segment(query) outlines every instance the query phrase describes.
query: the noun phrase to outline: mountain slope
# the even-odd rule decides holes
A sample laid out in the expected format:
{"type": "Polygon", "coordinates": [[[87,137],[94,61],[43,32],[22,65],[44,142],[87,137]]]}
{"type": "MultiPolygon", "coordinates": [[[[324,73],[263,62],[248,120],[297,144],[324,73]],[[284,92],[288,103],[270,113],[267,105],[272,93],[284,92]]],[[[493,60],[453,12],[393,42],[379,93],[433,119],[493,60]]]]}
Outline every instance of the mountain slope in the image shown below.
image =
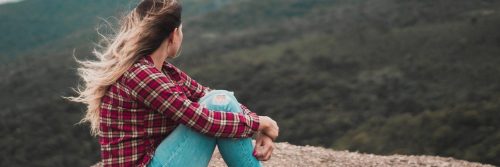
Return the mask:
{"type": "Polygon", "coordinates": [[[120,8],[125,8],[124,1],[112,0],[105,1],[93,0],[84,1],[66,0],[53,0],[49,1],[33,0],[26,0],[18,3],[2,5],[0,7],[0,22],[2,22],[2,26],[0,26],[0,32],[2,32],[2,38],[0,41],[0,45],[3,48],[0,54],[0,56],[14,56],[18,53],[31,49],[48,42],[62,38],[84,28],[92,28],[97,22],[97,16],[104,17],[113,15],[120,8]]]}
{"type": "MultiPolygon", "coordinates": [[[[0,53],[0,57],[13,57],[26,51],[57,40],[82,30],[89,30],[96,27],[101,18],[113,21],[112,16],[118,16],[122,15],[124,11],[132,9],[140,0],[131,0],[127,1],[119,0],[108,0],[104,1],[96,0],[88,0],[84,1],[72,0],[52,0],[48,1],[36,0],[25,0],[18,3],[0,5],[0,17],[2,37],[0,40],[0,45],[2,49],[0,53]]],[[[219,9],[230,3],[238,2],[243,0],[218,0],[214,1],[194,0],[185,0],[181,2],[189,7],[185,9],[184,14],[187,18],[219,9]]]]}

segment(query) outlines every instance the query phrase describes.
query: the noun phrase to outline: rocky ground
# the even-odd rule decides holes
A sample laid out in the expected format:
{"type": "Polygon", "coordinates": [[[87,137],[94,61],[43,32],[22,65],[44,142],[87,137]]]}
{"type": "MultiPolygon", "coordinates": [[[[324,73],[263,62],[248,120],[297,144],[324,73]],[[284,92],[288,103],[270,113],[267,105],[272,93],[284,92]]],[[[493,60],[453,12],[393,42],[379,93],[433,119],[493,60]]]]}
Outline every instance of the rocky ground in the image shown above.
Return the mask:
{"type": "MultiPolygon", "coordinates": [[[[305,166],[310,167],[493,167],[492,165],[488,165],[450,158],[431,156],[417,156],[395,155],[385,156],[344,151],[336,151],[331,149],[327,149],[319,147],[307,146],[298,146],[285,143],[277,143],[276,148],[273,153],[273,157],[268,161],[263,162],[263,165],[267,167],[301,167],[305,166]]],[[[226,165],[217,149],[216,150],[208,167],[225,167],[226,165]]],[[[97,163],[94,167],[101,167],[97,163]]]]}
{"type": "MultiPolygon", "coordinates": [[[[369,154],[363,154],[354,152],[342,151],[336,151],[319,147],[307,146],[297,146],[286,143],[277,143],[275,151],[273,153],[273,157],[268,161],[263,162],[263,165],[267,167],[301,167],[305,166],[316,167],[494,167],[491,165],[487,165],[449,158],[430,156],[410,156],[398,155],[384,156],[369,154]]],[[[218,150],[216,149],[209,166],[214,167],[226,166],[218,150]]]]}

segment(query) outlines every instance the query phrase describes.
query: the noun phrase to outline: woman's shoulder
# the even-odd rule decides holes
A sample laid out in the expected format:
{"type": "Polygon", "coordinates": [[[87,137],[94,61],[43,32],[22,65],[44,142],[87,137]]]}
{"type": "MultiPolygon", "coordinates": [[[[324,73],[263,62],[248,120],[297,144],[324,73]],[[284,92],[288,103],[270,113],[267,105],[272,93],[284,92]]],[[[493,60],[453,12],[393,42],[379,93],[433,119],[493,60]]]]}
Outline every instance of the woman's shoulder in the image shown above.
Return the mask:
{"type": "Polygon", "coordinates": [[[148,75],[152,73],[155,73],[155,68],[154,64],[149,62],[143,57],[134,62],[123,74],[122,76],[122,80],[126,82],[127,81],[131,79],[139,77],[143,78],[145,76],[143,75],[148,75]]]}
{"type": "Polygon", "coordinates": [[[160,82],[171,82],[168,77],[165,77],[165,74],[156,68],[154,64],[151,59],[146,58],[149,56],[146,56],[139,59],[126,71],[124,73],[122,77],[121,82],[125,84],[130,83],[130,81],[140,82],[143,81],[152,80],[156,80],[161,79],[162,81],[160,82]]]}
{"type": "Polygon", "coordinates": [[[143,57],[139,59],[126,71],[132,73],[137,72],[143,70],[147,70],[155,67],[154,63],[149,60],[145,57],[143,57]]]}

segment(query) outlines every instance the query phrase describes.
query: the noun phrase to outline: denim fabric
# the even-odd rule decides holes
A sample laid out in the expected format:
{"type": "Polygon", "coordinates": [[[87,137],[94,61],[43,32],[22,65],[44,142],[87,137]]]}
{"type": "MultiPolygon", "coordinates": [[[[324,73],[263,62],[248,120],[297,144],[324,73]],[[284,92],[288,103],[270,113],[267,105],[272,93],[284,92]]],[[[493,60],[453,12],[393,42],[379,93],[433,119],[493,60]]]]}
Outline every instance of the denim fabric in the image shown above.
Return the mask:
{"type": "MultiPolygon", "coordinates": [[[[262,165],[252,154],[254,148],[250,138],[217,138],[204,135],[189,128],[183,125],[179,125],[170,135],[166,137],[158,147],[151,161],[148,165],[148,167],[162,167],[166,166],[171,167],[207,167],[216,146],[216,144],[224,160],[229,167],[260,167],[262,165]]],[[[242,112],[239,104],[232,92],[221,90],[212,90],[200,99],[199,103],[212,110],[231,112],[242,112]]]]}

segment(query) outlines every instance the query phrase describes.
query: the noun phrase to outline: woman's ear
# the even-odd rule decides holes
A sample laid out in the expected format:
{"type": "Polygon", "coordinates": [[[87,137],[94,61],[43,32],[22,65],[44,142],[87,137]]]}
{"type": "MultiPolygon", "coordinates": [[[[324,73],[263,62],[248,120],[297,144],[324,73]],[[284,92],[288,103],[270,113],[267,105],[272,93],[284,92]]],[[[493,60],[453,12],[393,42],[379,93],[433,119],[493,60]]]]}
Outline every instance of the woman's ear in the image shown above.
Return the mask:
{"type": "Polygon", "coordinates": [[[168,38],[168,42],[171,43],[173,43],[174,42],[176,37],[176,33],[178,33],[177,30],[178,32],[178,28],[175,28],[170,34],[168,38]]]}

